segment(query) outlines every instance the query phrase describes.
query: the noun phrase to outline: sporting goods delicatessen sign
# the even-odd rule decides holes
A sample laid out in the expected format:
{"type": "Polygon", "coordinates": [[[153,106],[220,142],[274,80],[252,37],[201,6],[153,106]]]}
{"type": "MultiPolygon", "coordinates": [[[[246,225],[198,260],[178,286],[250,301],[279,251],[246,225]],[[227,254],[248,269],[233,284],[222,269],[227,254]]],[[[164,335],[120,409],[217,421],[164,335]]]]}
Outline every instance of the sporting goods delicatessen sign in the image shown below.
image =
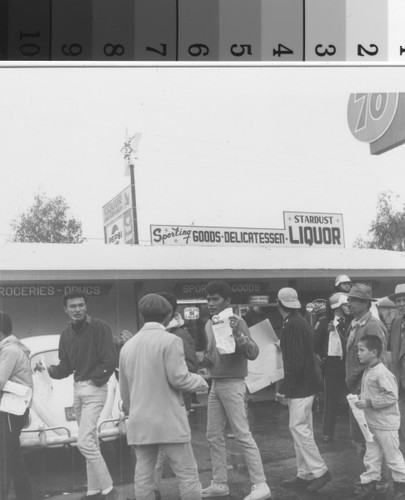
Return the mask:
{"type": "Polygon", "coordinates": [[[306,247],[327,248],[344,248],[344,241],[343,218],[342,214],[334,213],[292,212],[283,212],[284,227],[279,229],[265,228],[220,227],[198,226],[166,225],[150,225],[151,245],[192,246],[258,246],[288,248],[306,247]]]}

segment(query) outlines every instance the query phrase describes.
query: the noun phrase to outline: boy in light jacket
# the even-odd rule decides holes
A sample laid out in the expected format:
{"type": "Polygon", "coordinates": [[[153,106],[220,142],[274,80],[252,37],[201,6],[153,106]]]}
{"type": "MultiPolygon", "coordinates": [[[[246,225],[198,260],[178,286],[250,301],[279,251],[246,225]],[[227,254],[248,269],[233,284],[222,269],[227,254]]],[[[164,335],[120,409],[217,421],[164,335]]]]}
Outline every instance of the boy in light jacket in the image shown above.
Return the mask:
{"type": "Polygon", "coordinates": [[[363,409],[367,423],[374,437],[373,442],[366,442],[366,452],[364,458],[364,465],[366,470],[360,477],[360,483],[353,498],[357,500],[367,498],[371,495],[375,494],[377,482],[381,479],[381,468],[382,458],[385,457],[388,466],[391,470],[394,483],[394,500],[405,500],[405,460],[399,449],[399,439],[398,432],[400,421],[400,416],[398,406],[398,385],[395,376],[385,367],[380,358],[383,347],[381,339],[374,335],[364,335],[358,343],[358,358],[361,364],[366,366],[362,378],[360,399],[355,403],[358,408],[363,409]]]}

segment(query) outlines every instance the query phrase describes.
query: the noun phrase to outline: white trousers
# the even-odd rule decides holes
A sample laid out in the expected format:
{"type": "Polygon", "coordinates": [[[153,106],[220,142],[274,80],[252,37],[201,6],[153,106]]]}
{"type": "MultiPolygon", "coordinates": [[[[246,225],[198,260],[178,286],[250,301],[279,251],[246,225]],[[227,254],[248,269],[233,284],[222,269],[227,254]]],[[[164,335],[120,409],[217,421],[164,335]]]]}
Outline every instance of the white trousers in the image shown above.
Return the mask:
{"type": "Polygon", "coordinates": [[[395,482],[405,482],[405,463],[404,458],[399,448],[399,440],[398,431],[382,430],[371,428],[370,429],[374,436],[374,442],[366,442],[366,452],[364,458],[364,465],[366,470],[360,477],[361,483],[365,484],[375,480],[378,481],[381,479],[381,469],[383,457],[385,457],[388,468],[392,471],[392,477],[395,482]]]}
{"type": "Polygon", "coordinates": [[[320,477],[326,473],[328,469],[324,461],[321,456],[314,439],[313,430],[312,408],[314,397],[313,395],[305,398],[298,398],[288,399],[289,415],[289,427],[294,443],[297,461],[297,476],[305,480],[310,480],[320,477]]]}

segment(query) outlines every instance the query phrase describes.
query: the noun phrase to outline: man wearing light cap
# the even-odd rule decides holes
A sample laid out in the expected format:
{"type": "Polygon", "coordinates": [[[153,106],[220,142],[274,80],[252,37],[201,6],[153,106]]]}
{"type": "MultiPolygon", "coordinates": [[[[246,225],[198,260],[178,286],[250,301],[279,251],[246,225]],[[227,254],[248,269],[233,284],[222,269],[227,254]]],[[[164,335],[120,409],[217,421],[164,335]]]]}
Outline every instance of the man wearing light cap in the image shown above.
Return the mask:
{"type": "Polygon", "coordinates": [[[399,397],[398,402],[401,418],[399,434],[400,440],[400,449],[405,457],[405,284],[398,284],[395,289],[395,293],[387,297],[396,304],[400,315],[393,323],[391,327],[390,345],[391,355],[391,368],[398,381],[399,393],[399,397]]]}
{"type": "Polygon", "coordinates": [[[335,291],[338,292],[348,293],[351,289],[353,285],[353,284],[351,280],[348,275],[341,274],[336,277],[335,282],[335,291]]]}
{"type": "Polygon", "coordinates": [[[322,441],[326,443],[333,440],[340,399],[347,394],[347,390],[345,380],[345,360],[347,336],[351,320],[348,310],[348,300],[346,294],[339,292],[332,295],[329,299],[328,313],[317,322],[314,327],[314,346],[315,352],[322,358],[324,370],[324,391],[325,399],[324,404],[323,427],[323,432],[322,441]]]}
{"type": "Polygon", "coordinates": [[[283,319],[283,327],[280,342],[282,353],[284,369],[284,378],[281,382],[277,399],[281,401],[287,400],[289,411],[289,426],[293,439],[296,453],[297,465],[297,474],[295,478],[283,481],[283,486],[292,488],[303,489],[309,492],[317,491],[331,480],[331,475],[325,463],[320,454],[314,439],[313,431],[312,410],[314,396],[318,389],[318,385],[315,368],[312,332],[309,325],[299,312],[301,305],[295,290],[291,288],[283,288],[278,291],[277,302],[279,311],[283,319]]]}
{"type": "MultiPolygon", "coordinates": [[[[373,300],[370,287],[364,284],[354,284],[348,295],[348,304],[349,312],[353,319],[350,326],[346,352],[346,384],[349,392],[353,394],[360,394],[362,377],[365,367],[359,360],[357,355],[358,351],[357,347],[358,343],[364,335],[376,335],[382,340],[383,346],[382,360],[385,360],[387,332],[384,324],[373,316],[370,310],[371,306],[373,300]]],[[[350,436],[360,456],[364,453],[364,437],[355,419],[350,410],[350,436]]]]}
{"type": "Polygon", "coordinates": [[[201,500],[201,486],[198,476],[198,471],[191,444],[191,433],[181,391],[194,392],[201,388],[207,388],[207,384],[201,376],[188,371],[185,359],[182,339],[165,330],[172,316],[172,306],[165,298],[157,294],[147,294],[139,301],[139,311],[145,323],[141,330],[124,344],[120,354],[120,387],[124,410],[129,414],[127,426],[127,440],[129,445],[133,445],[137,460],[135,470],[135,495],[137,500],[149,500],[154,498],[154,474],[159,448],[167,455],[170,465],[180,482],[180,499],[185,500],[201,500]]]}

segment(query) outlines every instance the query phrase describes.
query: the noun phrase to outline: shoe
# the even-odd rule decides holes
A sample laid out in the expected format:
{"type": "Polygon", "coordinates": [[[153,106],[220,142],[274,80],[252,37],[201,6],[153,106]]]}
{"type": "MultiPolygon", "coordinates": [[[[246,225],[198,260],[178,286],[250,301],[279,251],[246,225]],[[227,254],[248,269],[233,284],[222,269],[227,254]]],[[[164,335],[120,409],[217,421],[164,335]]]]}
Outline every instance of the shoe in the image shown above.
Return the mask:
{"type": "Polygon", "coordinates": [[[405,500],[405,483],[403,482],[395,482],[395,480],[393,484],[394,486],[394,495],[393,500],[405,500]]]}
{"type": "Polygon", "coordinates": [[[214,481],[212,481],[210,486],[206,488],[202,489],[202,497],[205,498],[221,496],[229,496],[230,492],[228,485],[225,483],[214,483],[214,481]]]}
{"type": "Polygon", "coordinates": [[[333,437],[328,435],[323,435],[321,439],[323,443],[329,443],[333,441],[333,437]]]}
{"type": "Polygon", "coordinates": [[[263,483],[258,483],[253,485],[251,491],[252,492],[243,499],[245,500],[261,500],[270,499],[271,497],[271,492],[269,487],[266,482],[261,482],[263,483]]]}
{"type": "Polygon", "coordinates": [[[282,482],[282,486],[288,488],[301,488],[305,489],[306,488],[311,484],[312,480],[307,480],[296,476],[295,478],[288,480],[283,480],[282,482]]]}
{"type": "Polygon", "coordinates": [[[103,494],[100,496],[101,500],[117,500],[119,497],[119,493],[117,489],[115,488],[113,488],[110,492],[104,495],[103,494]]]}
{"type": "MultiPolygon", "coordinates": [[[[159,490],[154,490],[155,496],[155,500],[161,500],[161,495],[159,490]]],[[[127,500],[136,500],[136,498],[130,499],[131,498],[127,498],[127,500]]]]}
{"type": "Polygon", "coordinates": [[[330,481],[333,479],[329,470],[327,470],[323,475],[317,478],[313,479],[310,485],[308,486],[307,491],[312,492],[316,491],[320,489],[324,486],[330,481]]]}
{"type": "Polygon", "coordinates": [[[356,486],[355,489],[355,495],[349,500],[361,500],[370,499],[374,497],[377,493],[377,489],[376,487],[377,481],[371,481],[370,483],[362,484],[356,486]]]}

